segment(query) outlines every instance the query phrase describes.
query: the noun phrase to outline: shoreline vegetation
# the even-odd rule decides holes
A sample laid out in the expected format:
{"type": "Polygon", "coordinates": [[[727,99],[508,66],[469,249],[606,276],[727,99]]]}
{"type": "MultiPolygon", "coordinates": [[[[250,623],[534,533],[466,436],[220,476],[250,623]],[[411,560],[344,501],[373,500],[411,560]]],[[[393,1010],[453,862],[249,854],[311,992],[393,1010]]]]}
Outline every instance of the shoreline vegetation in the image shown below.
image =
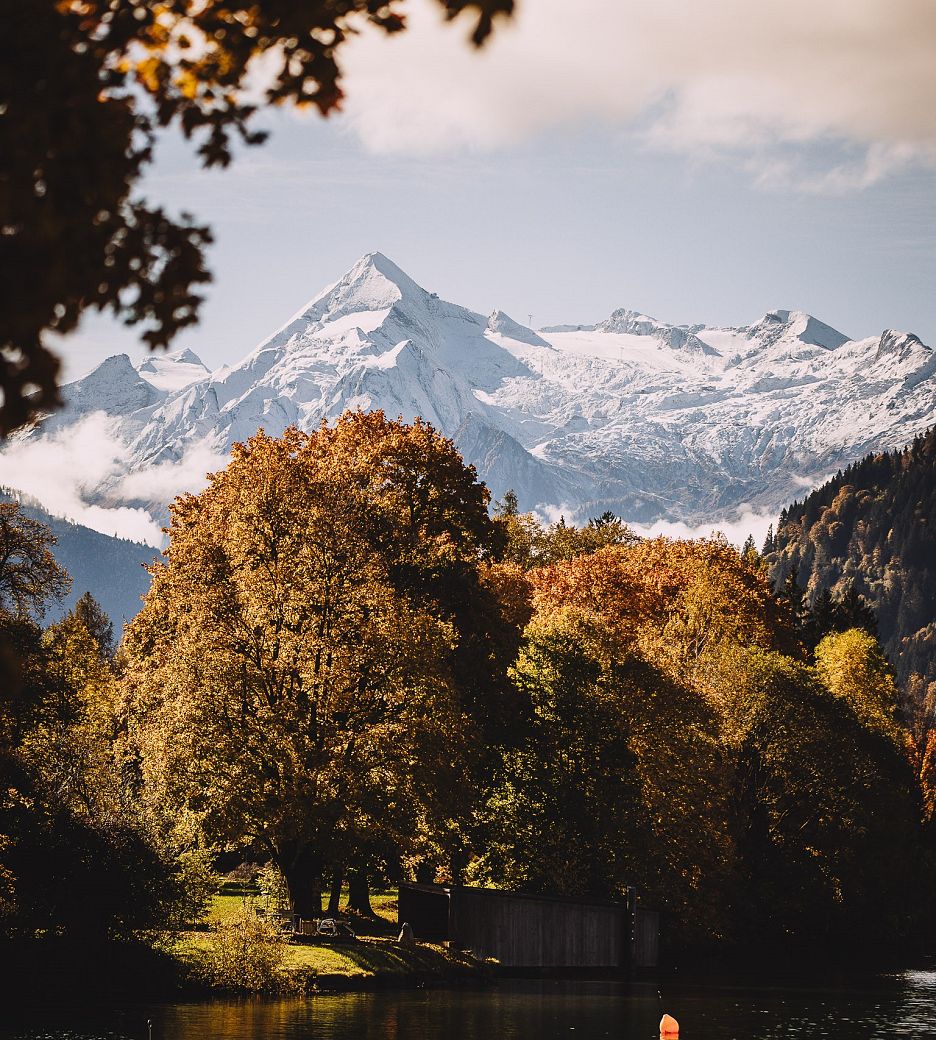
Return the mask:
{"type": "Polygon", "coordinates": [[[151,1000],[180,999],[207,999],[219,996],[255,995],[284,997],[445,984],[481,984],[496,977],[496,964],[475,959],[470,953],[419,941],[407,945],[396,940],[394,891],[373,896],[374,919],[343,915],[359,933],[352,941],[334,942],[319,938],[300,941],[276,940],[273,957],[258,967],[238,959],[229,977],[221,977],[210,969],[220,929],[256,914],[255,896],[215,895],[202,926],[173,932],[145,933],[130,940],[75,943],[59,935],[1,944],[0,969],[19,1001],[79,998],[83,1001],[118,998],[151,1000]]]}
{"type": "Polygon", "coordinates": [[[323,938],[274,938],[267,948],[272,955],[251,982],[250,967],[239,960],[250,941],[243,928],[253,920],[262,930],[262,918],[256,917],[257,899],[252,895],[214,895],[203,928],[184,931],[165,941],[165,947],[177,964],[184,987],[193,991],[230,992],[263,992],[290,995],[396,987],[402,988],[440,982],[455,982],[491,978],[495,965],[478,960],[469,953],[422,941],[402,943],[397,940],[395,891],[371,895],[373,918],[343,911],[339,918],[347,922],[355,935],[354,939],[334,941],[323,938]],[[229,968],[218,964],[219,938],[226,930],[234,930],[235,956],[229,968]]]}
{"type": "Polygon", "coordinates": [[[279,941],[278,958],[265,978],[219,979],[206,970],[219,928],[257,913],[257,894],[215,894],[202,924],[175,932],[146,933],[129,940],[108,940],[94,945],[52,936],[0,945],[0,969],[21,1005],[76,1000],[84,1004],[117,999],[139,1001],[201,1001],[225,997],[282,998],[430,987],[487,986],[512,978],[548,978],[560,980],[614,979],[637,984],[670,979],[707,986],[712,979],[739,978],[768,971],[774,979],[794,983],[807,977],[812,984],[839,979],[844,972],[866,976],[932,962],[932,953],[881,948],[872,959],[865,950],[815,949],[809,956],[798,950],[794,957],[775,949],[739,957],[726,950],[719,955],[706,950],[648,971],[575,970],[543,972],[502,969],[496,961],[478,961],[470,952],[425,942],[400,943],[396,937],[396,891],[372,894],[373,918],[343,912],[341,918],[360,930],[352,941],[336,942],[320,939],[279,941]]]}

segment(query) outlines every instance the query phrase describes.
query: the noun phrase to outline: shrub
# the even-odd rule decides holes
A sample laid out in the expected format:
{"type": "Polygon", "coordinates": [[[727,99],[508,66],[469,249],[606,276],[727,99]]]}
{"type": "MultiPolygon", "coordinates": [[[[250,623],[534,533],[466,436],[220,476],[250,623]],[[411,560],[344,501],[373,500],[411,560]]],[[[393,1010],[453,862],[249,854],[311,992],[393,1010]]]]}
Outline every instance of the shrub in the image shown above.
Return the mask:
{"type": "Polygon", "coordinates": [[[204,980],[213,987],[231,991],[252,992],[280,992],[287,988],[288,978],[285,968],[287,941],[276,928],[247,908],[215,926],[210,942],[201,959],[201,970],[204,980]]]}

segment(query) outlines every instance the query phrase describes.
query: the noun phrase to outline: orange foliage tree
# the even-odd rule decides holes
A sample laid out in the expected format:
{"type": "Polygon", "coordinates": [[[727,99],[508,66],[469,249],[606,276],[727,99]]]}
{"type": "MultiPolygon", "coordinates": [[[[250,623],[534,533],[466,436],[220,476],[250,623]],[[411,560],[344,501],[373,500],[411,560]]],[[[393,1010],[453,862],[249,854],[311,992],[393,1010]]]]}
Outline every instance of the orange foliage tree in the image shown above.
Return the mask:
{"type": "Polygon", "coordinates": [[[512,677],[532,706],[526,742],[505,756],[501,785],[488,803],[492,841],[473,867],[485,880],[598,895],[620,894],[622,884],[636,883],[653,903],[669,910],[670,937],[687,942],[759,934],[775,943],[858,935],[877,902],[876,935],[894,937],[908,922],[906,895],[918,890],[919,799],[902,737],[894,722],[895,688],[874,637],[856,631],[827,638],[812,668],[794,637],[789,608],[774,595],[754,554],[740,555],[721,537],[689,541],[658,539],[607,547],[527,572],[534,612],[512,677]]]}
{"type": "MultiPolygon", "coordinates": [[[[457,803],[460,769],[478,731],[471,722],[486,691],[465,689],[456,678],[459,656],[495,624],[477,570],[494,530],[486,512],[487,492],[449,442],[423,423],[390,422],[380,413],[348,413],[309,436],[291,428],[278,440],[261,434],[234,449],[232,461],[199,496],[183,496],[173,504],[167,561],[154,567],[152,588],[125,641],[134,740],[142,760],[145,798],[183,810],[216,842],[252,841],[283,869],[297,913],[309,917],[318,911],[323,869],[341,864],[379,837],[410,846],[419,821],[449,795],[457,803]]],[[[483,660],[469,674],[483,675],[483,660]]]]}
{"type": "Polygon", "coordinates": [[[756,563],[744,558],[721,537],[685,541],[656,538],[625,546],[612,546],[562,564],[534,571],[531,575],[536,608],[544,610],[557,603],[570,603],[602,614],[622,639],[627,639],[675,677],[702,681],[720,646],[734,644],[791,650],[796,648],[787,611],[768,586],[756,563]]]}

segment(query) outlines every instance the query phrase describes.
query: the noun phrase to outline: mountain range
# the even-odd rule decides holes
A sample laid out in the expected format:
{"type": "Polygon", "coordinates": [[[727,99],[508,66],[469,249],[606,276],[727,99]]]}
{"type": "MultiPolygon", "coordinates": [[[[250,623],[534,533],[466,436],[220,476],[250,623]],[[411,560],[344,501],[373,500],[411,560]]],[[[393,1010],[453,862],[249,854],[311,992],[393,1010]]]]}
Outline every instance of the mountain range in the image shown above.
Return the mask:
{"type": "Polygon", "coordinates": [[[64,387],[65,408],[19,436],[24,442],[63,434],[90,416],[104,414],[120,447],[121,465],[86,493],[90,502],[146,507],[160,522],[175,490],[168,479],[193,451],[222,465],[232,443],[249,438],[260,426],[275,436],[291,423],[308,430],[350,408],[382,409],[391,416],[421,416],[451,437],[496,497],[513,488],[523,508],[580,520],[609,509],[630,522],[683,521],[689,525],[712,524],[747,510],[772,514],[843,466],[871,452],[902,447],[936,415],[936,354],[915,335],[891,330],[854,340],[805,312],[776,310],[747,326],[672,325],[624,308],[595,325],[563,325],[531,330],[497,309],[485,317],[422,288],[383,254],[368,254],[239,362],[211,373],[191,351],[150,357],[136,368],[125,354],[109,358],[88,375],[64,387]]]}

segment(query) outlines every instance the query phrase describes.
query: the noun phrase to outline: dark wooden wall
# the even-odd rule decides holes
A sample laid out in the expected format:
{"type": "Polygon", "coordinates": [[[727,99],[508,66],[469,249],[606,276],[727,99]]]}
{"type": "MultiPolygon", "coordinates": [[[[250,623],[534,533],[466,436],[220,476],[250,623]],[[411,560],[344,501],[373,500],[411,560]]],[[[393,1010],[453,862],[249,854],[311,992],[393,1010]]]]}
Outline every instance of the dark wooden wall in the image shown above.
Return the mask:
{"type": "Polygon", "coordinates": [[[639,928],[635,930],[634,890],[630,891],[627,905],[604,904],[527,895],[488,889],[403,884],[399,891],[399,920],[409,922],[417,938],[432,941],[448,940],[482,958],[494,958],[507,968],[593,968],[610,969],[651,966],[656,963],[657,915],[647,911],[636,911],[639,928]]]}
{"type": "Polygon", "coordinates": [[[495,957],[503,966],[541,968],[608,968],[627,967],[630,959],[630,914],[626,907],[591,905],[502,893],[491,894],[480,889],[459,888],[451,890],[451,903],[454,928],[450,922],[450,932],[461,947],[471,949],[477,957],[495,957]]]}
{"type": "Polygon", "coordinates": [[[638,907],[635,911],[634,920],[634,942],[632,967],[637,968],[657,967],[659,954],[659,913],[638,907]]]}
{"type": "Polygon", "coordinates": [[[415,938],[430,942],[440,943],[449,940],[449,890],[440,886],[400,884],[398,895],[398,923],[408,922],[412,928],[415,938]]]}

